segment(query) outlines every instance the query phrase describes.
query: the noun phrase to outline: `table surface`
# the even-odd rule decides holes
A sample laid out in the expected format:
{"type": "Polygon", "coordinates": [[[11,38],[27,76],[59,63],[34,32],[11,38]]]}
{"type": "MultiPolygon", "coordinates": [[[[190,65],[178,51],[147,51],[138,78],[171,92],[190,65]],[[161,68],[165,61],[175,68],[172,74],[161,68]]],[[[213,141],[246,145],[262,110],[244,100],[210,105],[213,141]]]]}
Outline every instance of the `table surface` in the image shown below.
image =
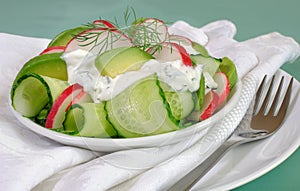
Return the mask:
{"type": "MultiPolygon", "coordinates": [[[[0,32],[36,37],[51,38],[63,30],[77,26],[99,18],[103,18],[111,20],[115,18],[123,18],[123,14],[127,7],[133,7],[138,16],[149,17],[156,17],[166,21],[184,20],[195,26],[201,26],[205,24],[216,20],[225,19],[231,20],[236,24],[238,31],[236,39],[240,41],[275,31],[293,37],[296,41],[300,42],[300,25],[299,20],[300,14],[299,10],[300,4],[300,0],[253,0],[249,1],[233,0],[220,1],[216,0],[205,1],[197,0],[187,0],[183,1],[175,0],[170,1],[162,0],[153,0],[149,1],[135,0],[89,0],[85,1],[81,0],[29,0],[25,1],[19,0],[13,0],[2,2],[0,8],[0,32]]],[[[289,190],[300,190],[300,148],[284,162],[277,167],[261,177],[235,189],[237,191],[248,190],[270,190],[274,191],[289,190]]],[[[294,76],[298,80],[300,80],[300,58],[293,63],[285,65],[281,68],[294,76]]]]}

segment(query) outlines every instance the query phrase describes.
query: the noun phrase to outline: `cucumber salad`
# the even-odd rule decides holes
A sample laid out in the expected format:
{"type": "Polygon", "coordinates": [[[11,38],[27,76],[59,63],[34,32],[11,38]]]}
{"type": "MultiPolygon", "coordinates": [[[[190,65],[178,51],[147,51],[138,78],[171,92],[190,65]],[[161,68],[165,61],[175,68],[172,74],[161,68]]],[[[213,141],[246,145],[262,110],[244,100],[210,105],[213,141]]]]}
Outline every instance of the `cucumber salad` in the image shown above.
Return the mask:
{"type": "Polygon", "coordinates": [[[168,25],[161,20],[154,18],[136,18],[125,27],[121,27],[116,23],[101,19],[81,26],[63,31],[55,37],[41,53],[24,64],[14,80],[11,91],[11,102],[14,109],[23,116],[45,128],[55,131],[75,136],[106,138],[126,138],[139,137],[160,134],[178,130],[207,119],[226,103],[227,98],[237,82],[237,73],[234,63],[228,58],[215,58],[209,55],[205,47],[183,36],[169,32],[168,25]]]}

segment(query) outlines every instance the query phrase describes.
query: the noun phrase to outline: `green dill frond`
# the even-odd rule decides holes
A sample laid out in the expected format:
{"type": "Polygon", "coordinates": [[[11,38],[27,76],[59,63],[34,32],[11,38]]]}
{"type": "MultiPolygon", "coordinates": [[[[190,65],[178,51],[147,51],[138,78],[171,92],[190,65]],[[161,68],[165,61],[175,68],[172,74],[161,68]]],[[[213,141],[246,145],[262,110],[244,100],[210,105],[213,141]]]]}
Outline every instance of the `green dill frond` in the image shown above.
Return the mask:
{"type": "Polygon", "coordinates": [[[160,46],[157,46],[167,39],[167,34],[162,34],[159,27],[165,27],[167,26],[162,26],[162,22],[156,19],[152,19],[151,22],[144,17],[138,18],[135,11],[132,7],[127,7],[123,15],[123,22],[124,26],[120,26],[119,20],[115,17],[114,22],[106,20],[100,19],[99,22],[88,23],[84,25],[92,29],[90,33],[89,31],[85,34],[76,36],[77,40],[83,44],[80,46],[88,46],[93,45],[92,49],[100,45],[100,52],[105,51],[112,48],[113,43],[125,36],[130,39],[134,46],[138,47],[145,51],[150,48],[156,48],[160,46]],[[115,28],[108,27],[105,23],[100,21],[105,21],[110,23],[115,28]],[[105,32],[107,34],[105,38],[99,41],[100,36],[105,32]],[[107,30],[96,30],[100,28],[107,30]]]}

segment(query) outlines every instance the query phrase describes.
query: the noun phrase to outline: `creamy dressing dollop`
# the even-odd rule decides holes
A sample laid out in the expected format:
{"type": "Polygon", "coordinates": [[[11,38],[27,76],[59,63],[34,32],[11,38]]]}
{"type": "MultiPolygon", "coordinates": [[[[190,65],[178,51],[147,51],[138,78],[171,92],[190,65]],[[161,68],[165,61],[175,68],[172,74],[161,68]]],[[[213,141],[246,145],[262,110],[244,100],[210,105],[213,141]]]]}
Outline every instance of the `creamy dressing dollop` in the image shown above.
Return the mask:
{"type": "Polygon", "coordinates": [[[99,102],[112,99],[114,97],[136,82],[154,74],[156,74],[159,80],[167,84],[176,91],[187,91],[193,92],[199,89],[201,73],[202,73],[202,66],[198,65],[194,67],[184,65],[181,60],[162,62],[152,59],[144,63],[144,65],[137,71],[129,71],[112,78],[108,76],[101,76],[94,63],[97,56],[92,54],[87,51],[79,49],[71,52],[64,53],[62,57],[65,61],[67,65],[68,77],[68,83],[73,84],[78,83],[84,87],[84,90],[90,94],[95,102],[99,102]]]}

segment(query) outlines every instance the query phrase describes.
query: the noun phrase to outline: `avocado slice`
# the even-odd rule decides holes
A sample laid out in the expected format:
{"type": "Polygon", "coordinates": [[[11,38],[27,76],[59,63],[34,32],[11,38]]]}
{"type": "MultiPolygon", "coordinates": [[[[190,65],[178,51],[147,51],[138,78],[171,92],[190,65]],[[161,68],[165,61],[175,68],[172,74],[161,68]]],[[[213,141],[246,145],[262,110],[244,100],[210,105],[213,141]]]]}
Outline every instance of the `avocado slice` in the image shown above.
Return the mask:
{"type": "Polygon", "coordinates": [[[192,48],[198,52],[203,56],[205,57],[209,57],[209,54],[205,47],[198,43],[193,41],[192,44],[192,48]]]}
{"type": "Polygon", "coordinates": [[[150,54],[136,47],[119,47],[121,48],[116,48],[105,52],[97,57],[95,61],[95,65],[101,75],[105,76],[109,76],[112,78],[127,71],[137,70],[140,69],[143,64],[147,61],[153,58],[150,54]]]}
{"type": "Polygon", "coordinates": [[[65,61],[61,59],[61,57],[62,53],[54,53],[50,54],[45,54],[37,56],[26,62],[22,68],[19,72],[15,80],[15,82],[21,77],[26,74],[29,73],[35,73],[41,75],[50,77],[63,80],[66,81],[68,80],[67,69],[65,61]]]}
{"type": "Polygon", "coordinates": [[[56,36],[53,39],[48,45],[48,49],[49,47],[58,46],[66,46],[70,40],[80,33],[88,29],[90,29],[90,27],[86,26],[80,26],[78,27],[66,30],[60,33],[56,36]]]}

